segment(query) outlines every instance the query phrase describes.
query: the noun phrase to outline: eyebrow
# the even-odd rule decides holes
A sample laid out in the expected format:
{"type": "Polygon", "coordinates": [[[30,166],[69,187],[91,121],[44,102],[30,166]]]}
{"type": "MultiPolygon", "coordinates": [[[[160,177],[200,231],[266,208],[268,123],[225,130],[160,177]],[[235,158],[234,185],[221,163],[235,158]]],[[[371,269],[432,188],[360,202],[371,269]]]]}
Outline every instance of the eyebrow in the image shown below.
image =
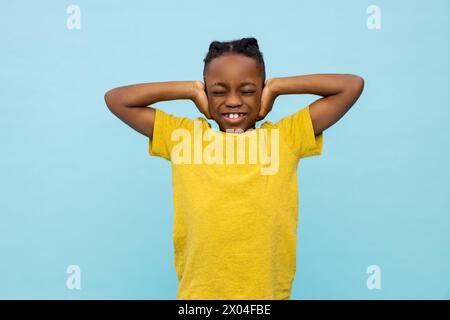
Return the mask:
{"type": "MultiPolygon", "coordinates": [[[[217,86],[215,85],[221,86],[226,88],[228,86],[223,82],[216,82],[211,85],[213,86],[217,86]]],[[[240,88],[241,87],[248,85],[251,85],[256,86],[256,84],[252,82],[243,82],[240,84],[240,88]]]]}

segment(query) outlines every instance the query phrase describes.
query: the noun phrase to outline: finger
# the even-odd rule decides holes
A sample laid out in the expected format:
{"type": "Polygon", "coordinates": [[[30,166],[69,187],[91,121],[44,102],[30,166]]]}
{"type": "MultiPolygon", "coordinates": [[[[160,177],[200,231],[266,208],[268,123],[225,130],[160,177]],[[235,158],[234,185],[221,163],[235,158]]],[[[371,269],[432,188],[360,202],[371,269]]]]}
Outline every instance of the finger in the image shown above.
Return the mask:
{"type": "Polygon", "coordinates": [[[204,105],[203,103],[201,110],[204,115],[209,119],[212,119],[208,106],[207,102],[206,101],[204,105]]]}
{"type": "Polygon", "coordinates": [[[261,103],[260,112],[259,110],[258,116],[259,120],[263,119],[267,113],[267,110],[266,101],[263,96],[263,98],[261,103]]]}
{"type": "Polygon", "coordinates": [[[209,110],[208,103],[206,100],[203,106],[203,112],[204,114],[208,119],[212,119],[211,115],[209,110]]]}
{"type": "Polygon", "coordinates": [[[263,112],[262,110],[258,113],[257,120],[259,121],[263,119],[264,119],[265,115],[266,117],[266,112],[263,112]]]}
{"type": "Polygon", "coordinates": [[[266,114],[267,113],[260,113],[257,118],[258,121],[263,120],[265,118],[266,114]]]}

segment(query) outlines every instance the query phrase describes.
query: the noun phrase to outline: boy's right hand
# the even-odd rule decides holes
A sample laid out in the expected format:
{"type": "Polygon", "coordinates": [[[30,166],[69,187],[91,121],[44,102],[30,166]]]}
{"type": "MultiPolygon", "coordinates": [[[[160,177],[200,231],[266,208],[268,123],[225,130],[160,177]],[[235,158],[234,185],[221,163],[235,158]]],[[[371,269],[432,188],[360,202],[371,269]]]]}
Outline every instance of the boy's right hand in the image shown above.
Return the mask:
{"type": "Polygon", "coordinates": [[[196,79],[193,83],[194,88],[195,92],[194,96],[193,101],[197,107],[200,112],[205,115],[206,118],[211,119],[213,119],[212,118],[209,111],[208,98],[206,93],[205,84],[201,81],[196,79]]]}

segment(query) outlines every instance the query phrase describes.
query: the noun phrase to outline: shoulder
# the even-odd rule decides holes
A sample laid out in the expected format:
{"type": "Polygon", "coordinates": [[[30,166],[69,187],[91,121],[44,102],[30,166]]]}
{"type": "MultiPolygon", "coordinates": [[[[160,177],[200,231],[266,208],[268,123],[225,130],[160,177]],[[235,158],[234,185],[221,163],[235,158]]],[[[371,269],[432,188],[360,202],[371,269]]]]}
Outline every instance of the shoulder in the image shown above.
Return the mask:
{"type": "Polygon", "coordinates": [[[205,118],[200,117],[192,118],[184,116],[179,116],[163,110],[159,109],[154,109],[156,110],[155,117],[155,125],[161,130],[174,129],[178,128],[193,129],[195,123],[202,124],[200,125],[204,126],[208,124],[205,118]]]}

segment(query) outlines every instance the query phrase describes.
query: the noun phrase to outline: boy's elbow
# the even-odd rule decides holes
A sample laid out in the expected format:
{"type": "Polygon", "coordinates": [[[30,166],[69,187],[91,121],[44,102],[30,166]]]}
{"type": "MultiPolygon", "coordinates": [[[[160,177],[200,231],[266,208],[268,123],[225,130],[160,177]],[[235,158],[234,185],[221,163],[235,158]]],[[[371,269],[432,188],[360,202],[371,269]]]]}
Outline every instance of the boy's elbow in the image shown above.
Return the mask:
{"type": "Polygon", "coordinates": [[[361,76],[357,75],[352,75],[351,87],[357,92],[361,93],[363,91],[364,87],[364,80],[361,76]]]}
{"type": "Polygon", "coordinates": [[[114,89],[112,89],[108,91],[104,94],[104,99],[105,103],[109,109],[110,109],[117,105],[117,98],[115,94],[114,89]]]}
{"type": "Polygon", "coordinates": [[[111,97],[110,91],[107,91],[104,95],[104,100],[106,105],[109,107],[110,101],[111,99],[110,95],[111,97]]]}

